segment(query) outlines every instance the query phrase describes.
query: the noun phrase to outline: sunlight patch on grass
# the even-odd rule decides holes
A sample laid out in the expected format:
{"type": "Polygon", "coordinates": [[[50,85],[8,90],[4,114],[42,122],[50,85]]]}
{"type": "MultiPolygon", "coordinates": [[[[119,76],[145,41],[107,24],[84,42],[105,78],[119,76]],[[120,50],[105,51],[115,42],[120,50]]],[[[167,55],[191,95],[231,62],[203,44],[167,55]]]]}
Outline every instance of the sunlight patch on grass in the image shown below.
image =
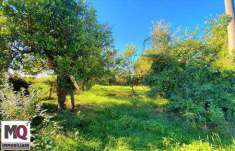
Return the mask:
{"type": "Polygon", "coordinates": [[[77,96],[75,96],[75,98],[78,104],[85,104],[89,103],[90,104],[102,105],[106,105],[110,103],[115,104],[125,104],[129,103],[125,100],[112,98],[110,97],[102,96],[95,94],[91,92],[83,92],[83,93],[77,96]]]}
{"type": "Polygon", "coordinates": [[[187,145],[185,144],[176,146],[170,150],[175,151],[212,151],[213,149],[213,147],[207,142],[197,141],[192,142],[191,144],[187,144],[187,145]]]}
{"type": "Polygon", "coordinates": [[[104,105],[113,104],[119,105],[124,104],[130,105],[136,102],[136,101],[141,103],[142,105],[147,104],[145,105],[150,104],[155,106],[156,107],[165,107],[169,102],[168,100],[160,97],[159,96],[154,98],[149,97],[146,93],[148,92],[149,88],[145,86],[141,86],[135,87],[136,96],[131,96],[132,92],[131,93],[131,88],[127,86],[107,86],[95,85],[90,91],[84,92],[83,92],[75,97],[78,103],[81,104],[87,104],[88,102],[92,104],[100,105],[100,106],[104,105]]]}
{"type": "Polygon", "coordinates": [[[76,141],[76,149],[74,150],[96,150],[102,146],[102,142],[98,139],[93,139],[85,137],[84,137],[78,133],[77,135],[75,132],[75,138],[74,138],[76,141]]]}
{"type": "Polygon", "coordinates": [[[72,151],[73,149],[71,148],[75,148],[77,143],[76,142],[75,140],[65,135],[61,134],[57,134],[56,136],[52,137],[52,138],[55,143],[56,144],[57,144],[55,148],[53,149],[55,150],[59,150],[57,151],[61,150],[72,151]]]}
{"type": "Polygon", "coordinates": [[[122,137],[120,138],[110,138],[110,140],[108,144],[107,145],[104,150],[109,151],[132,151],[132,150],[129,145],[128,143],[130,138],[122,137]]]}

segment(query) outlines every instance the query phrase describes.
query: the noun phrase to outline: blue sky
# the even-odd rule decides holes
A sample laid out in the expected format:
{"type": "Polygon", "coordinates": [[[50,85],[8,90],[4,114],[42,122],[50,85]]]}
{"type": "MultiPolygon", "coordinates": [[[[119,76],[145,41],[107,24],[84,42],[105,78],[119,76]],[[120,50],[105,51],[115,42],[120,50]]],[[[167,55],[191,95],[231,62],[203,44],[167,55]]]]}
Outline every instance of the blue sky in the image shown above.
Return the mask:
{"type": "Polygon", "coordinates": [[[115,48],[119,50],[123,50],[128,43],[134,44],[139,50],[143,49],[143,42],[150,34],[154,22],[161,20],[163,20],[170,24],[174,28],[179,26],[184,28],[185,27],[192,29],[198,26],[202,26],[206,18],[210,17],[212,15],[216,15],[224,13],[224,0],[87,0],[97,10],[97,14],[99,22],[109,24],[112,28],[113,35],[115,48]]]}

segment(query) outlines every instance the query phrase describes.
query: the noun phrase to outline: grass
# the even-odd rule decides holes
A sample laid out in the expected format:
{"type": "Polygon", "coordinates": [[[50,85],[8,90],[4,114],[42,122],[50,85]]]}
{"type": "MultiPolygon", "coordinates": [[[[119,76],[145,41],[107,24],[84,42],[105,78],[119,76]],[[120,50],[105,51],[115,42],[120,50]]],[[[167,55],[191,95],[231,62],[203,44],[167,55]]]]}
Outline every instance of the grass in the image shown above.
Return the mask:
{"type": "MultiPolygon", "coordinates": [[[[126,86],[104,86],[96,85],[89,91],[76,95],[77,110],[74,113],[69,110],[61,112],[56,112],[56,99],[48,100],[43,99],[42,103],[44,108],[49,110],[47,114],[53,117],[50,122],[50,124],[41,130],[40,134],[49,140],[44,147],[44,150],[56,150],[60,151],[64,150],[68,151],[77,150],[88,151],[92,150],[121,151],[136,150],[140,151],[145,150],[149,150],[153,151],[157,150],[190,151],[231,150],[235,150],[235,143],[233,137],[228,134],[222,134],[218,132],[199,129],[193,126],[187,122],[170,114],[165,112],[165,107],[170,103],[166,100],[159,97],[154,98],[150,98],[146,95],[148,91],[148,87],[139,86],[135,88],[137,96],[131,96],[131,89],[126,86]]],[[[70,108],[69,97],[66,103],[68,108],[70,108]]],[[[41,85],[45,87],[45,83],[41,85]]]]}

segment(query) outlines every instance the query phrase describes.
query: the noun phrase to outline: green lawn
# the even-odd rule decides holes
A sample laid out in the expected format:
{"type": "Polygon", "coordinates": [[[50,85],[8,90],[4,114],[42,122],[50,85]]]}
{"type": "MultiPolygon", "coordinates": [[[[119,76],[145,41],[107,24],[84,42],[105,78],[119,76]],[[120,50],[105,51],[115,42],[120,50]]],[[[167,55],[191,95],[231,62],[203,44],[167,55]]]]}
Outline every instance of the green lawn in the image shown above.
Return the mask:
{"type": "MultiPolygon", "coordinates": [[[[65,150],[113,150],[117,151],[138,150],[181,150],[185,151],[230,150],[235,150],[235,143],[231,135],[225,134],[220,134],[206,130],[201,130],[176,117],[175,116],[165,112],[165,106],[167,106],[169,102],[165,99],[157,98],[154,99],[147,96],[148,88],[139,86],[135,88],[138,95],[133,97],[131,94],[131,88],[124,86],[105,86],[95,85],[90,91],[84,92],[76,96],[77,109],[74,113],[68,110],[59,113],[55,112],[57,100],[44,100],[42,101],[44,109],[48,109],[47,114],[52,116],[50,124],[41,130],[40,134],[43,138],[46,145],[43,146],[50,150],[56,150],[60,151],[65,150]]],[[[66,103],[68,108],[70,108],[69,96],[66,103]]]]}

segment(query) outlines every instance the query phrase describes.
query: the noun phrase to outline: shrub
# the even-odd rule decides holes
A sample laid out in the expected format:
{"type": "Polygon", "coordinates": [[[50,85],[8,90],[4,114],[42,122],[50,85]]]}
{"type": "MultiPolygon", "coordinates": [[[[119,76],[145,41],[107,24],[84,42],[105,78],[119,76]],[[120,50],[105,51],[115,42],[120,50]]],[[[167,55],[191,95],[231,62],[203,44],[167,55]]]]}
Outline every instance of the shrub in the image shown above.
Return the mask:
{"type": "Polygon", "coordinates": [[[153,67],[153,73],[149,78],[149,82],[152,87],[152,94],[160,93],[164,97],[168,98],[171,102],[169,108],[170,110],[180,114],[187,119],[197,122],[206,123],[212,125],[217,124],[221,124],[225,122],[225,120],[233,120],[232,117],[234,115],[235,107],[235,103],[232,98],[235,91],[234,86],[235,86],[234,79],[234,73],[225,72],[221,72],[217,70],[210,67],[200,66],[199,67],[195,66],[188,65],[183,67],[179,65],[175,64],[167,64],[166,68],[162,70],[158,70],[160,65],[154,62],[153,67]]]}
{"type": "MultiPolygon", "coordinates": [[[[147,78],[147,82],[151,87],[151,94],[154,95],[158,94],[170,100],[169,110],[187,119],[188,120],[196,123],[205,124],[211,127],[215,127],[220,126],[229,121],[234,121],[235,103],[233,100],[235,89],[235,73],[233,69],[233,63],[229,64],[230,67],[223,68],[218,65],[218,60],[222,60],[225,62],[226,55],[222,56],[220,54],[226,54],[226,50],[221,43],[210,40],[215,38],[214,36],[221,34],[212,35],[208,34],[207,41],[202,41],[191,36],[178,40],[171,40],[171,42],[166,49],[157,51],[155,54],[150,56],[153,62],[152,64],[151,71],[147,78]]],[[[212,28],[222,27],[218,25],[212,28]]],[[[217,32],[225,32],[217,29],[217,32]]],[[[225,22],[220,22],[218,24],[222,24],[225,22]]]]}
{"type": "Polygon", "coordinates": [[[32,90],[31,91],[30,95],[25,95],[23,90],[20,92],[14,92],[11,87],[7,84],[4,84],[0,90],[0,100],[1,100],[0,104],[2,120],[32,120],[34,116],[36,116],[39,110],[39,108],[36,103],[37,103],[38,99],[36,91],[32,90]]]}
{"type": "Polygon", "coordinates": [[[41,108],[38,101],[39,96],[36,90],[32,89],[30,89],[30,93],[29,95],[25,95],[24,90],[17,92],[13,91],[13,88],[11,87],[6,83],[5,84],[1,86],[0,93],[0,111],[1,109],[0,115],[1,115],[0,119],[3,120],[26,120],[31,121],[31,127],[32,139],[33,143],[32,148],[35,150],[51,150],[52,145],[56,145],[51,140],[51,134],[57,133],[51,130],[50,133],[44,133],[43,131],[51,124],[56,131],[58,126],[54,125],[56,124],[50,119],[53,118],[49,116],[44,112],[47,110],[41,110],[41,108]]]}

